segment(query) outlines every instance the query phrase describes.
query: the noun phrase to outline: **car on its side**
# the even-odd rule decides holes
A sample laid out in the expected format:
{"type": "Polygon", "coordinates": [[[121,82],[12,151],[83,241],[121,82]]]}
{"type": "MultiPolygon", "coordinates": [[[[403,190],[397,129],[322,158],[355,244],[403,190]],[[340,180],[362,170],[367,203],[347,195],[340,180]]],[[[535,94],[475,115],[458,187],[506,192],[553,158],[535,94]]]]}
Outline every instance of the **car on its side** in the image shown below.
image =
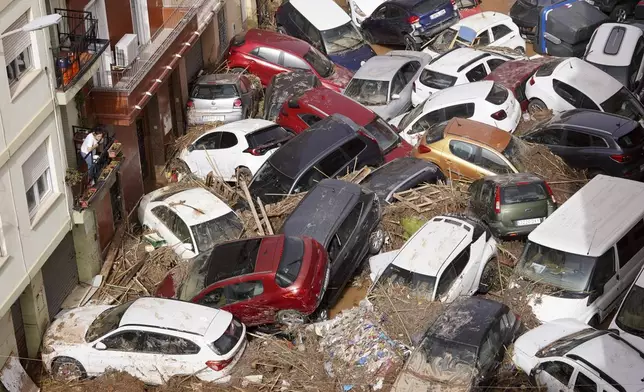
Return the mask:
{"type": "MultiPolygon", "coordinates": [[[[644,352],[644,267],[640,272],[625,296],[618,310],[608,329],[618,331],[619,335],[639,350],[644,352]]],[[[633,248],[639,248],[639,244],[633,248]]]]}
{"type": "Polygon", "coordinates": [[[429,129],[414,150],[414,157],[427,160],[437,165],[448,179],[456,179],[475,180],[481,177],[498,174],[517,173],[521,171],[522,165],[518,158],[520,150],[524,147],[522,141],[506,132],[485,124],[475,121],[458,118],[454,118],[447,122],[440,123],[429,129]]]}
{"type": "Polygon", "coordinates": [[[644,108],[636,96],[614,78],[603,71],[579,58],[572,57],[557,59],[539,68],[530,79],[525,89],[526,98],[529,100],[528,111],[532,113],[550,108],[555,114],[576,108],[597,110],[623,116],[639,121],[644,117],[644,108]]]}
{"type": "Polygon", "coordinates": [[[322,86],[318,77],[310,71],[301,70],[301,71],[284,72],[274,75],[266,88],[264,102],[264,108],[263,119],[270,121],[276,121],[284,104],[290,97],[299,95],[310,89],[313,89],[322,86]]]}
{"type": "Polygon", "coordinates": [[[575,319],[558,319],[539,326],[525,333],[516,340],[512,354],[512,360],[515,366],[527,374],[536,386],[549,392],[570,391],[642,392],[640,369],[644,368],[644,353],[636,349],[619,335],[607,330],[597,330],[575,319]]]}
{"type": "Polygon", "coordinates": [[[260,79],[263,86],[267,86],[273,76],[279,73],[300,70],[310,71],[316,75],[324,86],[339,91],[345,88],[353,74],[351,71],[330,61],[324,54],[306,42],[296,38],[266,30],[252,29],[235,36],[231,41],[226,58],[226,63],[232,72],[239,73],[247,72],[256,75],[260,79]]]}
{"type": "Polygon", "coordinates": [[[170,271],[157,289],[157,296],[168,298],[175,298],[230,312],[238,319],[248,326],[277,323],[287,324],[302,323],[315,311],[323,296],[329,280],[329,264],[326,251],[317,241],[311,238],[279,235],[238,240],[219,244],[211,252],[191,260],[189,266],[181,265],[170,271]]]}
{"type": "Polygon", "coordinates": [[[293,96],[283,104],[276,122],[286,129],[298,134],[308,129],[314,124],[334,113],[343,115],[352,120],[370,136],[376,140],[385,157],[386,162],[399,157],[409,156],[412,146],[399,136],[398,131],[370,109],[350,98],[335,91],[322,87],[311,89],[293,96]]]}
{"type": "Polygon", "coordinates": [[[411,99],[414,106],[421,104],[424,101],[432,94],[449,87],[479,81],[483,79],[501,65],[512,58],[503,55],[470,48],[454,48],[435,59],[423,69],[419,76],[414,82],[411,99]]]}
{"type": "Polygon", "coordinates": [[[110,370],[126,372],[148,384],[162,385],[173,377],[190,375],[207,382],[215,381],[229,374],[242,355],[246,346],[246,327],[227,312],[175,300],[145,297],[118,305],[87,305],[69,310],[57,317],[51,324],[43,336],[42,361],[45,369],[57,378],[67,380],[99,376],[110,370]]]}
{"type": "Polygon", "coordinates": [[[605,23],[598,27],[594,32],[588,44],[583,59],[610,75],[631,91],[638,93],[642,88],[642,79],[644,75],[644,31],[639,27],[622,23],[605,23]]]}
{"type": "Polygon", "coordinates": [[[515,25],[510,17],[499,12],[491,11],[487,11],[466,17],[434,37],[422,47],[422,51],[435,57],[456,47],[500,47],[512,49],[516,51],[517,55],[525,53],[526,47],[525,40],[520,36],[518,26],[515,25]]]}
{"type": "Polygon", "coordinates": [[[469,203],[469,209],[473,214],[486,223],[496,237],[507,237],[524,236],[528,234],[550,215],[554,212],[557,207],[556,200],[548,183],[536,175],[525,173],[513,173],[488,176],[475,181],[469,187],[470,198],[469,203]]]}
{"type": "Polygon", "coordinates": [[[447,179],[435,164],[421,159],[410,157],[405,157],[396,159],[387,163],[379,168],[369,173],[360,183],[361,186],[374,192],[383,203],[391,203],[396,201],[394,194],[415,188],[424,184],[434,184],[447,179]]]}
{"type": "Polygon", "coordinates": [[[363,20],[361,26],[363,34],[368,42],[389,45],[404,45],[406,50],[418,50],[423,42],[457,22],[460,18],[455,3],[447,0],[387,0],[374,10],[370,16],[363,20]]]}
{"type": "Polygon", "coordinates": [[[370,44],[366,42],[345,11],[333,0],[289,0],[282,3],[275,13],[275,21],[277,25],[277,31],[304,40],[328,56],[330,60],[354,72],[358,70],[363,62],[376,55],[370,44]]]}
{"type": "Polygon", "coordinates": [[[245,119],[214,128],[204,133],[180,152],[178,157],[180,161],[185,163],[191,172],[199,177],[204,179],[211,171],[217,177],[229,182],[236,182],[241,178],[248,180],[280,146],[290,140],[294,135],[273,122],[261,119],[245,119]]]}
{"type": "Polygon", "coordinates": [[[508,89],[496,83],[489,81],[480,81],[451,87],[439,91],[433,94],[426,100],[407,113],[392,119],[390,123],[398,128],[402,137],[412,145],[417,145],[422,138],[424,132],[436,124],[455,118],[469,119],[498,128],[509,133],[514,132],[521,118],[521,109],[519,103],[508,89]]]}
{"type": "Polygon", "coordinates": [[[249,191],[254,201],[258,197],[266,204],[274,203],[291,194],[308,191],[320,181],[326,178],[333,178],[367,166],[378,167],[384,163],[384,158],[378,143],[361,128],[348,118],[339,114],[333,114],[311,126],[308,130],[296,136],[270,156],[253,178],[249,186],[249,191]]]}
{"type": "Polygon", "coordinates": [[[188,125],[196,125],[220,121],[226,123],[240,120],[254,116],[258,109],[259,103],[259,91],[246,76],[233,74],[212,74],[199,77],[196,81],[187,103],[187,119],[188,125]]]}
{"type": "Polygon", "coordinates": [[[431,301],[453,302],[460,296],[469,296],[481,291],[486,291],[488,285],[480,283],[486,265],[497,255],[497,243],[491,233],[481,221],[467,216],[451,215],[441,215],[430,220],[414,233],[400,249],[381,254],[370,258],[370,276],[373,282],[372,291],[377,285],[398,284],[409,286],[421,296],[431,301]]]}
{"type": "Polygon", "coordinates": [[[431,62],[432,58],[424,53],[408,51],[391,51],[386,54],[371,58],[357,71],[347,86],[343,93],[377,113],[387,121],[410,109],[412,104],[411,100],[414,81],[418,78],[425,66],[431,62]]]}
{"type": "Polygon", "coordinates": [[[229,206],[208,190],[200,187],[189,189],[171,185],[156,190],[144,196],[139,203],[138,216],[140,224],[157,232],[164,240],[180,257],[187,259],[208,251],[218,243],[238,238],[243,230],[243,223],[233,210],[229,206]]]}
{"type": "Polygon", "coordinates": [[[374,254],[379,252],[384,242],[384,232],[379,226],[381,219],[381,208],[376,194],[355,184],[333,179],[324,179],[309,191],[296,207],[283,224],[280,233],[289,236],[309,236],[319,242],[328,254],[330,266],[330,277],[327,289],[318,313],[322,317],[327,309],[333,306],[341,296],[344,288],[363,261],[367,254],[374,254]]]}
{"type": "Polygon", "coordinates": [[[512,343],[522,329],[521,321],[505,304],[480,297],[461,297],[447,307],[432,324],[398,376],[392,388],[391,392],[401,392],[432,391],[435,386],[439,391],[445,385],[460,391],[469,391],[489,384],[494,377],[495,372],[503,360],[506,350],[512,343]]]}

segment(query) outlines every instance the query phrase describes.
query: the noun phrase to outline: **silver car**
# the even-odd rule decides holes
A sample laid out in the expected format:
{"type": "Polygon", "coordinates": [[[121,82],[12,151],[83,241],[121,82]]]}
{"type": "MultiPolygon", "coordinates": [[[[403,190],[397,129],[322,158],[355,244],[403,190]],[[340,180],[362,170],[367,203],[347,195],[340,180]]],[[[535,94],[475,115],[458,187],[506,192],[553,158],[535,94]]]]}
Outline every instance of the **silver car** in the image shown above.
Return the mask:
{"type": "Polygon", "coordinates": [[[219,74],[205,75],[198,78],[191,92],[188,104],[187,117],[189,126],[220,121],[226,123],[236,121],[254,116],[257,112],[259,100],[259,89],[254,88],[251,81],[247,76],[229,73],[230,74],[219,74]]]}
{"type": "Polygon", "coordinates": [[[387,121],[392,118],[411,109],[411,96],[414,82],[427,64],[431,63],[432,57],[425,53],[412,51],[396,50],[383,55],[373,57],[366,61],[355,74],[343,94],[370,108],[387,121]]]}

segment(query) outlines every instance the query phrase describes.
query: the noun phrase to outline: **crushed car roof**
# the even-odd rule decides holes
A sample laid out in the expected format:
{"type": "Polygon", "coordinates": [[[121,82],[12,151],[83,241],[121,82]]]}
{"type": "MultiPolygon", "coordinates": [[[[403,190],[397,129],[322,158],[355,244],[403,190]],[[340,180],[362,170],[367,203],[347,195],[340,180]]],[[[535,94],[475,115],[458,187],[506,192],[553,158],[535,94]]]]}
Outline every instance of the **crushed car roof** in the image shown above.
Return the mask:
{"type": "Polygon", "coordinates": [[[369,174],[360,184],[362,186],[376,193],[380,199],[386,200],[389,195],[410,179],[410,177],[415,176],[423,172],[432,172],[439,176],[440,170],[435,164],[422,159],[411,157],[404,157],[398,158],[382,166],[369,174]]]}
{"type": "Polygon", "coordinates": [[[519,87],[520,87],[527,78],[536,72],[541,65],[551,62],[553,58],[544,56],[529,60],[520,60],[508,61],[500,65],[483,79],[494,81],[514,92],[519,87]]]}
{"type": "Polygon", "coordinates": [[[414,60],[409,57],[396,56],[378,55],[380,56],[375,56],[366,61],[354,75],[353,79],[373,80],[384,81],[389,81],[393,79],[393,77],[403,65],[414,60]]]}
{"type": "Polygon", "coordinates": [[[446,134],[463,137],[486,145],[500,152],[501,152],[506,148],[512,137],[510,133],[501,130],[492,126],[468,119],[454,118],[449,121],[444,130],[444,134],[446,134]]]}

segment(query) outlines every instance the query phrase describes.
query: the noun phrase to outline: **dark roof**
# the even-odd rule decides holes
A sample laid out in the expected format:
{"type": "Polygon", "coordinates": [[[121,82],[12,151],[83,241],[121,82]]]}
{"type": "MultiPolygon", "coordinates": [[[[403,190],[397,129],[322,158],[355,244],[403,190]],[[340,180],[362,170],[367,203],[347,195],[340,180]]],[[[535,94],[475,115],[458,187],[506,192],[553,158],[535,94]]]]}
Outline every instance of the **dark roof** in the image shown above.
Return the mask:
{"type": "Polygon", "coordinates": [[[283,224],[280,232],[288,236],[310,236],[326,247],[332,236],[337,223],[343,220],[358,200],[362,191],[358,185],[341,180],[325,179],[311,189],[283,224]]]}
{"type": "Polygon", "coordinates": [[[357,124],[361,126],[366,126],[376,118],[376,114],[371,110],[358,102],[342,94],[325,87],[317,87],[319,88],[310,89],[298,97],[298,102],[303,105],[313,106],[328,115],[335,113],[349,116],[357,124]]]}
{"type": "Polygon", "coordinates": [[[496,184],[503,186],[512,185],[518,182],[543,182],[544,180],[538,176],[534,174],[528,173],[513,173],[509,174],[503,174],[483,177],[485,181],[491,181],[496,184]]]}
{"type": "Polygon", "coordinates": [[[330,149],[343,143],[350,137],[354,136],[359,128],[353,121],[344,116],[335,114],[319,121],[303,132],[293,138],[275,152],[269,159],[270,164],[277,170],[293,180],[304,170],[324,156],[330,149]]]}
{"type": "Polygon", "coordinates": [[[625,117],[605,112],[583,109],[576,109],[567,111],[558,116],[554,117],[549,123],[551,125],[563,125],[581,127],[593,130],[596,133],[601,134],[610,135],[616,138],[620,137],[628,133],[638,126],[638,122],[625,117]]]}
{"type": "Polygon", "coordinates": [[[258,253],[262,240],[260,237],[255,238],[229,242],[217,245],[212,251],[205,266],[207,270],[204,281],[205,286],[227,279],[237,276],[248,274],[254,272],[258,253]]]}
{"type": "Polygon", "coordinates": [[[398,158],[388,163],[369,174],[361,183],[362,186],[376,193],[380,199],[385,200],[388,195],[411,177],[423,171],[433,172],[437,174],[441,171],[434,163],[417,158],[411,157],[404,157],[398,158]]]}
{"type": "Polygon", "coordinates": [[[498,302],[480,297],[460,297],[444,311],[432,325],[427,335],[432,338],[438,338],[472,346],[480,347],[488,329],[494,323],[500,312],[504,309],[505,305],[498,302]]]}

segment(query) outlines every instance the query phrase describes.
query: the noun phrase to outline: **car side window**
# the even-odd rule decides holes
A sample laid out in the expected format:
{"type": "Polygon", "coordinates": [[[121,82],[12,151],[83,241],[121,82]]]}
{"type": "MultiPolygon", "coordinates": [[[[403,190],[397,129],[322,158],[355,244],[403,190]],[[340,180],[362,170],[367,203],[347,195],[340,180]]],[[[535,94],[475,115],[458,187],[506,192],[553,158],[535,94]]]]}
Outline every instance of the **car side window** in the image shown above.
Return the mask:
{"type": "Polygon", "coordinates": [[[139,351],[141,347],[141,337],[140,332],[136,331],[125,331],[116,333],[106,338],[101,341],[107,348],[107,350],[130,352],[139,351]]]}
{"type": "Polygon", "coordinates": [[[256,53],[252,53],[254,54],[258,57],[263,59],[271,63],[275,64],[279,64],[280,53],[282,52],[276,49],[265,47],[259,47],[256,53]]]}
{"type": "Polygon", "coordinates": [[[170,210],[167,207],[163,206],[156,206],[158,207],[154,207],[151,211],[154,216],[162,222],[169,230],[172,225],[174,223],[170,220],[175,218],[175,216],[169,214],[170,210]]]}
{"type": "Polygon", "coordinates": [[[578,103],[577,100],[578,91],[571,86],[567,84],[556,79],[553,79],[553,88],[556,93],[563,99],[570,104],[576,107],[578,103]]]}
{"type": "Polygon", "coordinates": [[[244,95],[245,94],[248,93],[248,89],[249,90],[247,86],[245,77],[243,75],[240,79],[239,83],[240,89],[244,95]]]}
{"type": "Polygon", "coordinates": [[[513,170],[508,166],[504,160],[500,158],[497,154],[484,148],[481,148],[481,155],[477,165],[497,174],[506,173],[513,173],[513,170]]]}
{"type": "Polygon", "coordinates": [[[299,11],[297,11],[293,6],[289,13],[291,18],[296,26],[302,30],[304,32],[306,24],[306,21],[299,11]]]}
{"type": "Polygon", "coordinates": [[[477,146],[464,142],[456,140],[451,140],[449,144],[449,148],[451,153],[457,157],[471,163],[475,164],[476,162],[477,146]]]}
{"type": "Polygon", "coordinates": [[[326,177],[331,177],[341,169],[348,162],[347,158],[341,149],[337,149],[328,155],[319,162],[318,167],[326,177]]]}
{"type": "Polygon", "coordinates": [[[481,189],[484,182],[483,178],[475,181],[469,186],[468,191],[472,199],[476,199],[479,198],[481,189]]]}
{"type": "Polygon", "coordinates": [[[451,263],[443,272],[440,277],[437,285],[436,292],[436,300],[443,296],[448,292],[458,275],[457,275],[453,265],[451,263]]]}
{"type": "Polygon", "coordinates": [[[337,234],[341,242],[341,246],[344,246],[349,239],[351,235],[354,231],[359,220],[359,218],[364,207],[364,203],[360,202],[354,207],[342,224],[338,229],[337,234]]]}
{"type": "Polygon", "coordinates": [[[238,143],[237,137],[233,133],[229,132],[220,132],[221,134],[221,139],[220,143],[219,148],[222,149],[230,148],[234,146],[238,143]]]}
{"type": "Polygon", "coordinates": [[[487,202],[491,202],[493,197],[494,191],[494,185],[490,182],[485,182],[483,185],[481,193],[481,200],[487,202]]]}
{"type": "Polygon", "coordinates": [[[606,148],[609,146],[608,145],[604,139],[600,137],[591,135],[591,146],[594,147],[602,147],[606,148]]]}
{"type": "Polygon", "coordinates": [[[374,12],[372,16],[373,19],[384,19],[386,14],[389,7],[386,5],[384,5],[375,11],[374,12]]]}
{"type": "Polygon", "coordinates": [[[597,392],[597,384],[589,377],[580,371],[576,375],[573,392],[597,392]]]}
{"type": "Polygon", "coordinates": [[[173,222],[172,226],[169,227],[170,229],[181,242],[186,243],[192,243],[192,239],[191,236],[190,231],[186,223],[180,217],[170,210],[169,213],[175,217],[171,218],[173,222]]]}
{"type": "Polygon", "coordinates": [[[451,263],[454,268],[456,275],[458,276],[462,273],[470,259],[470,246],[467,246],[451,263]]]}
{"type": "Polygon", "coordinates": [[[402,74],[403,78],[403,82],[406,84],[405,85],[411,82],[416,74],[418,70],[420,67],[420,62],[416,61],[412,61],[402,66],[401,69],[402,74]]]}
{"type": "Polygon", "coordinates": [[[399,18],[404,16],[404,12],[400,8],[393,6],[390,5],[385,13],[385,18],[399,18]]]}
{"type": "Polygon", "coordinates": [[[480,64],[473,68],[465,74],[467,79],[471,82],[475,82],[481,80],[487,76],[487,72],[483,64],[480,64]]]}
{"type": "Polygon", "coordinates": [[[394,75],[391,88],[391,93],[390,98],[395,94],[400,94],[404,88],[406,84],[403,79],[403,77],[401,72],[400,70],[394,75]]]}
{"type": "Polygon", "coordinates": [[[631,60],[630,69],[630,82],[632,87],[634,87],[634,83],[637,82],[637,77],[641,66],[644,59],[644,38],[640,37],[637,44],[635,51],[631,60]]]}
{"type": "Polygon", "coordinates": [[[448,107],[443,109],[444,113],[444,118],[441,119],[441,121],[446,121],[451,119],[455,117],[464,118],[469,118],[473,116],[475,109],[475,103],[467,103],[465,104],[461,104],[448,107]]]}
{"type": "Polygon", "coordinates": [[[575,147],[579,148],[590,147],[591,141],[589,135],[581,132],[573,131],[568,130],[566,134],[566,137],[564,145],[570,147],[575,147]]]}
{"type": "Polygon", "coordinates": [[[484,31],[478,35],[474,42],[475,42],[475,46],[484,46],[489,45],[490,41],[489,31],[487,30],[484,31]]]}
{"type": "Polygon", "coordinates": [[[488,66],[490,69],[490,71],[494,71],[497,67],[505,63],[506,61],[506,60],[494,58],[487,61],[488,66]]]}
{"type": "Polygon", "coordinates": [[[479,354],[479,365],[481,369],[486,369],[493,364],[497,353],[501,345],[501,338],[500,333],[496,325],[490,329],[486,338],[481,347],[479,354]]]}
{"type": "Polygon", "coordinates": [[[289,53],[285,52],[283,58],[283,63],[284,67],[291,69],[311,70],[309,66],[306,62],[299,58],[289,53]]]}
{"type": "Polygon", "coordinates": [[[502,24],[492,27],[492,32],[494,41],[495,41],[511,33],[513,31],[507,26],[502,24]]]}
{"type": "Polygon", "coordinates": [[[310,126],[320,121],[322,119],[321,118],[315,115],[309,114],[301,114],[299,115],[298,115],[302,121],[303,121],[309,126],[310,126]]]}
{"type": "Polygon", "coordinates": [[[226,299],[224,295],[224,290],[221,286],[212,290],[206,294],[201,298],[198,301],[199,304],[202,305],[215,308],[219,308],[224,306],[227,304],[226,299]]]}
{"type": "Polygon", "coordinates": [[[617,249],[619,260],[619,264],[620,268],[624,267],[636,254],[644,248],[644,221],[640,220],[628,233],[617,242],[617,249]]]}
{"type": "Polygon", "coordinates": [[[249,300],[262,294],[264,290],[263,282],[259,280],[250,281],[227,285],[223,289],[227,304],[232,304],[237,302],[249,300]]]}
{"type": "Polygon", "coordinates": [[[360,154],[366,147],[366,143],[358,138],[354,138],[344,144],[341,148],[347,156],[348,159],[351,160],[360,154]]]}
{"type": "Polygon", "coordinates": [[[171,355],[181,355],[196,354],[200,351],[200,347],[193,342],[179,337],[164,334],[149,332],[143,332],[143,342],[141,352],[171,355]]]}
{"type": "Polygon", "coordinates": [[[440,109],[436,111],[430,112],[423,115],[412,125],[411,130],[406,133],[410,134],[415,134],[427,131],[431,127],[435,124],[441,122],[442,118],[440,109]]]}
{"type": "Polygon", "coordinates": [[[206,150],[215,149],[219,148],[222,132],[213,132],[202,137],[194,143],[194,148],[197,150],[206,150]]]}
{"type": "Polygon", "coordinates": [[[566,363],[558,361],[549,361],[547,362],[543,362],[540,366],[541,370],[547,373],[558,381],[565,386],[567,386],[574,371],[574,368],[570,365],[566,363]]]}
{"type": "Polygon", "coordinates": [[[611,247],[608,251],[598,258],[598,260],[595,264],[595,269],[593,273],[591,280],[592,289],[598,289],[603,288],[606,283],[616,274],[615,265],[614,253],[614,249],[611,247]]]}
{"type": "Polygon", "coordinates": [[[536,143],[550,145],[560,145],[561,137],[563,133],[560,129],[544,129],[535,132],[524,137],[526,141],[536,143]]]}

